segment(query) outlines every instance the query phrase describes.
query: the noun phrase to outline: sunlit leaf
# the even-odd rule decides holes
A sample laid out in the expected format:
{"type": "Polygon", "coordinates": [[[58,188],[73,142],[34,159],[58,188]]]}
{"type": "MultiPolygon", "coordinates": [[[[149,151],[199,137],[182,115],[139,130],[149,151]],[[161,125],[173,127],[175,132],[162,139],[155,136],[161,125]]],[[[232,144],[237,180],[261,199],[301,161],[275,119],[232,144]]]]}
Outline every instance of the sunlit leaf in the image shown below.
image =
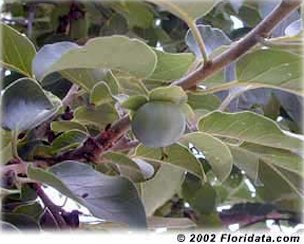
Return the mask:
{"type": "Polygon", "coordinates": [[[90,102],[95,105],[97,106],[108,103],[113,101],[113,100],[110,88],[109,87],[106,82],[100,81],[102,82],[97,83],[93,88],[90,95],[90,102]]]}
{"type": "Polygon", "coordinates": [[[186,102],[187,100],[187,95],[181,87],[175,86],[171,86],[169,87],[161,87],[154,89],[150,92],[149,97],[151,101],[162,101],[171,102],[177,104],[182,104],[186,102]]]}
{"type": "Polygon", "coordinates": [[[56,71],[56,72],[68,69],[87,68],[94,69],[98,68],[111,69],[129,73],[131,75],[137,78],[142,78],[147,77],[154,71],[157,59],[156,55],[150,47],[143,42],[135,39],[131,39],[123,36],[111,36],[109,37],[102,37],[90,39],[83,47],[70,50],[63,55],[48,71],[44,73],[44,76],[56,71]]]}
{"type": "Polygon", "coordinates": [[[35,56],[36,52],[35,48],[33,44],[27,37],[6,24],[0,23],[0,27],[2,35],[1,53],[0,63],[6,67],[10,69],[14,70],[26,76],[32,77],[32,60],[35,56]]]}

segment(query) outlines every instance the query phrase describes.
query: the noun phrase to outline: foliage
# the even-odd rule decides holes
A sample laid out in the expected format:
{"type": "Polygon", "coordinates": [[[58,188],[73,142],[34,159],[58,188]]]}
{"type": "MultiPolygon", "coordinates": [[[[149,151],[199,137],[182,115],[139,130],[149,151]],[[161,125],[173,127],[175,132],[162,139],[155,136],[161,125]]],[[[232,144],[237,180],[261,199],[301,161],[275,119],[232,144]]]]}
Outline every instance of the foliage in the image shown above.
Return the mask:
{"type": "Polygon", "coordinates": [[[261,3],[252,1],[179,1],[171,0],[54,2],[53,1],[4,1],[1,18],[2,43],[1,70],[2,79],[1,102],[1,167],[2,228],[14,231],[28,228],[37,230],[72,228],[104,230],[117,227],[144,228],[223,228],[234,223],[247,226],[258,221],[265,224],[265,219],[288,220],[288,225],[294,225],[300,222],[303,193],[303,138],[302,115],[303,108],[301,36],[302,28],[298,3],[285,0],[261,3]],[[240,47],[239,40],[249,38],[246,33],[256,30],[256,25],[268,16],[276,6],[292,13],[288,18],[281,17],[272,35],[255,37],[253,46],[240,47]],[[98,224],[87,226],[80,219],[86,216],[76,209],[71,212],[53,202],[45,187],[53,187],[63,195],[84,207],[97,219],[98,224]],[[209,69],[210,74],[196,79],[190,89],[185,84],[199,72],[200,67],[209,69]],[[231,210],[220,211],[219,206],[231,205],[231,210]],[[221,69],[213,68],[213,60],[221,65],[221,69]],[[296,6],[285,8],[288,4],[296,6]]]}

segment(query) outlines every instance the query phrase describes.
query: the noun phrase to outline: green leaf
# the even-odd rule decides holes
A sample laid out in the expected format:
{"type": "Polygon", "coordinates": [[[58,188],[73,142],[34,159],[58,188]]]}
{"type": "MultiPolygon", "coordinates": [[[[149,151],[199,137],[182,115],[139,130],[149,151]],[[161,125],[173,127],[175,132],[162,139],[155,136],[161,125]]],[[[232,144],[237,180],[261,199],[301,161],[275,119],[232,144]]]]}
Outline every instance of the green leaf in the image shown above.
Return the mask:
{"type": "Polygon", "coordinates": [[[158,60],[157,65],[153,73],[149,78],[148,76],[148,80],[155,80],[164,82],[168,82],[179,79],[180,78],[185,75],[193,63],[195,59],[194,55],[190,53],[169,53],[161,51],[159,51],[155,49],[154,51],[155,51],[158,60]]]}
{"type": "Polygon", "coordinates": [[[233,159],[230,151],[228,147],[220,140],[216,138],[211,135],[201,132],[195,132],[188,134],[184,135],[180,140],[184,145],[189,145],[189,142],[193,144],[195,148],[202,152],[211,166],[212,170],[217,178],[221,181],[223,181],[227,178],[230,173],[232,169],[233,163],[233,159]]]}
{"type": "Polygon", "coordinates": [[[187,93],[188,97],[188,103],[194,110],[198,110],[202,109],[212,111],[217,109],[220,105],[220,99],[215,95],[211,94],[207,94],[200,92],[189,92],[187,93]]]}
{"type": "Polygon", "coordinates": [[[108,103],[113,101],[112,94],[110,89],[106,82],[102,81],[98,83],[92,88],[90,95],[90,103],[91,103],[97,106],[108,103]]]}
{"type": "MultiPolygon", "coordinates": [[[[31,79],[27,78],[22,78],[7,86],[2,94],[1,98],[2,116],[2,127],[10,130],[21,131],[34,128],[35,127],[47,120],[55,114],[59,108],[60,104],[56,105],[51,102],[37,82],[31,79]]],[[[61,103],[57,99],[56,103],[57,102],[61,103]]]]}
{"type": "MultiPolygon", "coordinates": [[[[256,187],[258,193],[261,198],[268,202],[275,202],[279,205],[283,206],[288,204],[287,210],[293,209],[295,207],[300,206],[303,199],[303,178],[298,175],[284,169],[276,167],[268,163],[261,161],[259,168],[259,177],[263,185],[259,187],[256,187]],[[292,204],[293,207],[289,205],[292,204]]],[[[301,207],[295,210],[298,211],[303,208],[301,207]]]]}
{"type": "Polygon", "coordinates": [[[35,47],[32,43],[27,37],[6,24],[0,23],[0,27],[2,34],[2,44],[1,48],[2,54],[0,60],[0,62],[3,66],[16,71],[26,76],[31,77],[32,75],[32,60],[36,53],[35,47]]]}
{"type": "Polygon", "coordinates": [[[183,103],[185,104],[182,104],[181,108],[186,117],[187,121],[189,121],[189,123],[193,123],[194,122],[196,118],[195,117],[195,113],[192,108],[188,103],[183,103]]]}
{"type": "Polygon", "coordinates": [[[148,98],[146,96],[140,95],[134,95],[136,96],[131,96],[122,102],[121,105],[123,108],[135,111],[137,110],[143,105],[148,102],[148,98]]]}
{"type": "Polygon", "coordinates": [[[217,1],[216,0],[204,1],[197,1],[189,2],[177,0],[148,0],[148,2],[152,2],[182,19],[186,22],[191,21],[193,21],[200,17],[201,17],[206,14],[213,8],[217,1]]]}
{"type": "Polygon", "coordinates": [[[135,186],[128,180],[126,178],[117,176],[113,177],[105,175],[96,171],[89,165],[73,161],[66,161],[52,167],[47,171],[38,168],[28,167],[28,176],[33,179],[44,183],[55,188],[63,194],[81,204],[89,209],[93,216],[113,222],[125,223],[133,227],[146,227],[146,219],[143,206],[140,200],[135,186]]]}
{"type": "Polygon", "coordinates": [[[74,113],[74,118],[81,123],[86,124],[92,124],[96,126],[101,129],[104,129],[104,127],[118,119],[118,115],[117,112],[113,106],[109,104],[105,104],[94,108],[90,108],[83,106],[77,108],[74,113]]]}
{"type": "Polygon", "coordinates": [[[88,134],[78,130],[69,130],[71,131],[67,131],[55,138],[55,139],[52,143],[51,153],[57,153],[68,150],[74,148],[75,148],[81,144],[88,136],[88,134]]]}
{"type": "Polygon", "coordinates": [[[89,24],[90,24],[89,22],[88,15],[86,15],[78,19],[73,19],[70,24],[70,27],[69,34],[72,40],[77,40],[88,36],[89,24]]]}
{"type": "Polygon", "coordinates": [[[258,173],[258,167],[260,160],[266,163],[273,165],[274,167],[278,167],[294,173],[300,176],[304,177],[302,170],[303,162],[303,158],[298,155],[286,150],[270,147],[262,146],[254,144],[248,143],[244,143],[240,146],[234,146],[230,145],[229,147],[231,151],[234,158],[235,162],[239,168],[243,169],[252,179],[257,179],[258,173]]]}
{"type": "Polygon", "coordinates": [[[187,102],[187,95],[183,89],[181,87],[177,86],[171,86],[167,87],[161,87],[153,89],[150,93],[149,96],[150,101],[162,101],[171,102],[177,104],[182,104],[186,102],[187,102]]]}
{"type": "Polygon", "coordinates": [[[85,133],[89,133],[88,132],[85,126],[84,126],[80,123],[76,121],[53,121],[50,125],[52,131],[57,132],[63,132],[73,130],[77,130],[81,131],[85,133]]]}
{"type": "Polygon", "coordinates": [[[129,27],[129,28],[138,27],[143,28],[147,28],[153,25],[153,18],[154,18],[153,14],[151,10],[147,4],[143,2],[134,1],[126,1],[124,2],[114,2],[110,5],[114,10],[122,15],[127,20],[129,27]]]}
{"type": "Polygon", "coordinates": [[[230,150],[233,156],[234,162],[234,163],[239,169],[244,170],[246,174],[256,185],[260,184],[260,179],[258,178],[259,164],[259,160],[260,156],[259,154],[255,154],[249,151],[248,151],[244,148],[236,146],[229,145],[230,150]]]}
{"type": "Polygon", "coordinates": [[[234,157],[237,166],[245,171],[248,176],[259,183],[258,185],[263,197],[267,200],[274,200],[278,198],[284,198],[288,191],[293,193],[296,197],[303,196],[303,189],[301,185],[304,175],[302,169],[304,159],[289,151],[275,148],[261,146],[249,143],[245,143],[239,147],[233,146],[229,146],[234,157]],[[277,185],[276,189],[271,189],[273,184],[277,185]],[[279,185],[285,185],[282,189],[279,185]],[[266,189],[263,189],[264,185],[266,189]],[[267,192],[271,190],[271,193],[267,192]]]}
{"type": "Polygon", "coordinates": [[[9,161],[9,160],[13,158],[12,146],[11,142],[12,140],[12,136],[11,132],[7,131],[1,129],[0,132],[1,132],[0,135],[1,140],[0,141],[0,157],[2,162],[0,163],[5,164],[9,161]]]}
{"type": "Polygon", "coordinates": [[[296,93],[303,94],[302,83],[302,60],[301,56],[293,54],[289,52],[280,50],[265,49],[261,49],[247,54],[240,59],[237,63],[237,77],[239,82],[243,82],[247,84],[255,84],[267,87],[277,88],[296,93]]]}
{"type": "Polygon", "coordinates": [[[166,148],[165,151],[166,156],[163,157],[162,149],[158,149],[150,148],[140,145],[136,149],[136,156],[144,160],[149,161],[158,162],[162,164],[169,164],[181,168],[190,172],[196,175],[201,178],[205,177],[201,164],[197,158],[192,154],[188,148],[180,144],[174,144],[166,148]]]}
{"type": "MultiPolygon", "coordinates": [[[[199,24],[201,25],[197,25],[197,28],[200,34],[200,35],[204,41],[206,52],[209,56],[212,52],[212,51],[224,45],[230,45],[232,41],[230,39],[221,29],[211,27],[210,25],[203,25],[199,24]]],[[[185,41],[190,50],[195,54],[195,56],[201,59],[202,55],[198,45],[192,33],[191,29],[189,29],[185,37],[185,41]]]]}
{"type": "Polygon", "coordinates": [[[231,203],[237,203],[246,201],[248,202],[257,201],[261,201],[263,200],[258,197],[260,196],[252,195],[252,193],[249,189],[247,184],[246,183],[244,179],[240,184],[239,186],[232,190],[228,188],[226,188],[227,192],[227,195],[225,201],[231,203]]]}
{"type": "Polygon", "coordinates": [[[185,173],[183,169],[174,167],[173,166],[164,164],[160,168],[156,174],[152,179],[140,184],[141,197],[142,199],[147,216],[152,216],[155,211],[171,198],[172,198],[174,194],[178,192],[183,182],[185,173]]]}
{"type": "Polygon", "coordinates": [[[268,42],[271,46],[272,50],[278,49],[281,50],[287,51],[297,55],[303,55],[302,50],[302,35],[300,34],[293,36],[283,36],[275,38],[272,38],[268,39],[268,42]]]}
{"type": "Polygon", "coordinates": [[[199,122],[199,130],[219,137],[226,137],[231,139],[235,139],[239,141],[244,141],[266,146],[277,148],[285,149],[293,151],[301,150],[302,146],[302,143],[300,139],[286,135],[281,130],[275,122],[267,118],[257,114],[251,112],[247,112],[230,113],[215,111],[201,118],[199,122]]]}
{"type": "Polygon", "coordinates": [[[44,75],[68,69],[83,68],[102,68],[116,70],[126,72],[135,77],[140,78],[148,77],[154,70],[156,65],[157,59],[156,55],[150,47],[143,42],[135,39],[130,39],[123,36],[113,36],[109,37],[102,37],[90,39],[83,47],[71,50],[64,54],[44,75]]]}
{"type": "Polygon", "coordinates": [[[2,213],[1,219],[5,222],[7,222],[11,224],[17,228],[17,229],[24,230],[39,231],[39,229],[40,229],[38,224],[34,219],[29,216],[23,214],[9,213],[2,213]]]}
{"type": "MultiPolygon", "coordinates": [[[[69,69],[60,71],[60,74],[66,79],[73,83],[78,85],[86,91],[91,93],[91,91],[96,84],[101,81],[105,81],[113,94],[117,94],[118,90],[118,82],[114,76],[113,75],[111,71],[104,69],[99,69],[77,68],[72,68],[74,69],[69,69]]],[[[47,78],[56,73],[53,73],[45,78],[42,82],[44,85],[48,85],[47,80],[47,78]]]]}
{"type": "Polygon", "coordinates": [[[189,177],[187,176],[184,182],[182,189],[182,193],[185,200],[186,201],[190,204],[190,206],[200,214],[208,214],[214,211],[215,211],[216,201],[216,192],[213,187],[209,184],[207,183],[203,184],[198,180],[192,176],[189,177]]]}
{"type": "Polygon", "coordinates": [[[131,159],[127,156],[121,153],[111,152],[109,152],[105,154],[104,153],[103,157],[105,161],[108,161],[113,163],[117,165],[122,176],[128,177],[135,182],[144,181],[145,178],[141,170],[141,169],[135,161],[131,159]]]}
{"type": "Polygon", "coordinates": [[[130,96],[137,95],[147,95],[148,93],[148,91],[146,87],[141,78],[138,78],[127,73],[126,72],[114,71],[113,73],[113,77],[115,76],[119,85],[119,93],[122,93],[130,96]]]}
{"type": "MultiPolygon", "coordinates": [[[[79,68],[75,68],[73,69],[68,69],[59,71],[59,72],[64,78],[77,85],[78,85],[85,90],[85,91],[90,92],[93,87],[100,81],[105,79],[106,72],[104,70],[98,69],[79,68]]],[[[50,75],[49,75],[45,78],[44,78],[42,82],[45,86],[46,82],[45,82],[50,75]]]]}
{"type": "Polygon", "coordinates": [[[43,209],[41,205],[37,202],[33,202],[35,203],[31,203],[19,206],[15,208],[13,212],[17,214],[23,214],[29,216],[33,218],[34,218],[37,222],[40,216],[43,211],[43,209]]]}

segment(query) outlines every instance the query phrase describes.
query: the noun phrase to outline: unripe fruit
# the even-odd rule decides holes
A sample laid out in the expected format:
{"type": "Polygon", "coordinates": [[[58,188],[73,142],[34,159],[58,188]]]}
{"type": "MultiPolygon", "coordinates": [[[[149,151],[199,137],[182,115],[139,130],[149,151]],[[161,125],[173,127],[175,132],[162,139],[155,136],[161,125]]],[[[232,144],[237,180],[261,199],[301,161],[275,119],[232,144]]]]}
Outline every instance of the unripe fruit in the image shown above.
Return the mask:
{"type": "Polygon", "coordinates": [[[179,105],[169,102],[157,101],[153,101],[145,104],[136,111],[133,117],[132,122],[132,129],[134,134],[139,141],[145,145],[149,147],[164,147],[170,145],[174,143],[183,135],[185,128],[186,124],[186,120],[183,112],[179,105]]]}

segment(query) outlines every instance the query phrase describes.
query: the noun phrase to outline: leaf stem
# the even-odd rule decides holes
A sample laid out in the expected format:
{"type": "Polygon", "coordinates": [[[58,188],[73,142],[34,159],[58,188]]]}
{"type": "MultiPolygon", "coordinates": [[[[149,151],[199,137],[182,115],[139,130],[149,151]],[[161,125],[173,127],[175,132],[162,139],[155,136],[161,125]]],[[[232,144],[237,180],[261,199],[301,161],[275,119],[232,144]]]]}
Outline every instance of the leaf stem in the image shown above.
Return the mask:
{"type": "Polygon", "coordinates": [[[12,131],[12,156],[17,159],[21,159],[20,158],[18,154],[18,146],[17,148],[18,142],[18,132],[14,130],[15,131],[12,131]]]}
{"type": "Polygon", "coordinates": [[[209,61],[208,55],[207,53],[205,44],[202,36],[197,26],[195,21],[189,21],[187,23],[192,33],[194,38],[198,45],[199,49],[204,61],[204,65],[206,65],[209,61]]]}
{"type": "Polygon", "coordinates": [[[143,80],[138,80],[138,83],[139,85],[142,89],[146,96],[147,95],[148,96],[149,95],[149,91],[142,81],[143,80]]]}

